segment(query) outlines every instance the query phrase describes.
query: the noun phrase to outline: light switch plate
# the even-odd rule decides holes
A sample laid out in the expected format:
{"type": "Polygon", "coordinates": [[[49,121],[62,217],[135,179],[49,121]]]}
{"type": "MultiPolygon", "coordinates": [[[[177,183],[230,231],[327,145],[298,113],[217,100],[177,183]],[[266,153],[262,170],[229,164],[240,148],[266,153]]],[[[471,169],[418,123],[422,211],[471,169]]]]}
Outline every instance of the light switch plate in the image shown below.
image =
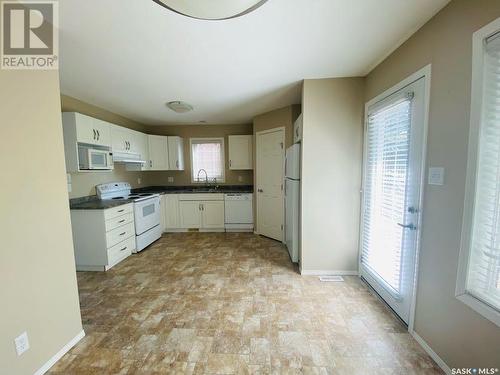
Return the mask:
{"type": "Polygon", "coordinates": [[[23,332],[23,333],[14,339],[15,343],[17,355],[19,356],[29,349],[29,342],[27,332],[23,332]]]}
{"type": "Polygon", "coordinates": [[[442,167],[430,167],[429,169],[428,182],[429,185],[436,185],[440,186],[444,185],[444,168],[442,167]]]}

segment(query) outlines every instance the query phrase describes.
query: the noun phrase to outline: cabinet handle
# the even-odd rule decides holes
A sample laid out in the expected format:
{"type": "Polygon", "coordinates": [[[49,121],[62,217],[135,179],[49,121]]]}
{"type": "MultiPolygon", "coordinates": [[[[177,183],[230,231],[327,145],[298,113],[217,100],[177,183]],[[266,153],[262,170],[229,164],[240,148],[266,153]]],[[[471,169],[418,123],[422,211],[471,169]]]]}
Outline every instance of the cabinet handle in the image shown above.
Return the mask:
{"type": "Polygon", "coordinates": [[[126,232],[122,232],[121,234],[120,232],[120,236],[122,236],[126,234],[126,232]]]}
{"type": "Polygon", "coordinates": [[[127,248],[127,246],[123,247],[125,248],[120,249],[120,251],[125,251],[127,248]]]}
{"type": "Polygon", "coordinates": [[[261,189],[256,190],[260,193],[263,193],[263,190],[261,189]]]}
{"type": "Polygon", "coordinates": [[[229,161],[229,167],[233,166],[232,165],[232,161],[230,159],[229,161]]]}
{"type": "Polygon", "coordinates": [[[96,131],[97,130],[93,129],[93,139],[96,140],[96,131]]]}
{"type": "Polygon", "coordinates": [[[119,210],[116,212],[120,212],[118,213],[123,212],[124,212],[124,209],[119,210]]]}
{"type": "Polygon", "coordinates": [[[202,203],[201,208],[202,206],[202,211],[204,211],[204,205],[202,203]]]}
{"type": "Polygon", "coordinates": [[[97,140],[101,139],[100,138],[100,134],[98,129],[97,131],[97,140]]]}
{"type": "Polygon", "coordinates": [[[153,163],[151,159],[150,161],[150,168],[154,167],[153,166],[153,163]]]}
{"type": "Polygon", "coordinates": [[[125,219],[123,219],[118,222],[118,223],[122,223],[125,222],[125,219]]]}

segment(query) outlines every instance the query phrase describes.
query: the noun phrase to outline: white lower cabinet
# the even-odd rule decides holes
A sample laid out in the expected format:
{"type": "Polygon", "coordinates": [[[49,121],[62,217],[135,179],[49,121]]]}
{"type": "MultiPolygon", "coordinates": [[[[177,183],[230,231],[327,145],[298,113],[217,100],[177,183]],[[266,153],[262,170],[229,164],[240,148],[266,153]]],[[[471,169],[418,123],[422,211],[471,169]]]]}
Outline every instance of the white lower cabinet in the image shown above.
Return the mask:
{"type": "Polygon", "coordinates": [[[195,201],[179,201],[180,213],[180,219],[181,227],[185,229],[193,228],[194,229],[198,229],[202,227],[202,219],[201,202],[195,201]]]}
{"type": "Polygon", "coordinates": [[[223,194],[218,194],[211,193],[207,194],[178,194],[179,206],[179,212],[180,228],[185,229],[196,229],[210,231],[224,231],[224,198],[223,194]]]}
{"type": "Polygon", "coordinates": [[[77,271],[106,271],[126,258],[136,249],[135,236],[135,228],[133,212],[133,204],[127,204],[112,208],[103,210],[96,209],[80,210],[71,210],[71,217],[76,267],[77,271]]]}
{"type": "Polygon", "coordinates": [[[165,231],[174,230],[178,230],[180,227],[180,220],[179,199],[179,194],[164,194],[165,216],[165,231]]]}
{"type": "Polygon", "coordinates": [[[202,214],[202,228],[209,229],[215,229],[224,228],[225,224],[225,212],[224,201],[205,201],[201,202],[202,214]]]}

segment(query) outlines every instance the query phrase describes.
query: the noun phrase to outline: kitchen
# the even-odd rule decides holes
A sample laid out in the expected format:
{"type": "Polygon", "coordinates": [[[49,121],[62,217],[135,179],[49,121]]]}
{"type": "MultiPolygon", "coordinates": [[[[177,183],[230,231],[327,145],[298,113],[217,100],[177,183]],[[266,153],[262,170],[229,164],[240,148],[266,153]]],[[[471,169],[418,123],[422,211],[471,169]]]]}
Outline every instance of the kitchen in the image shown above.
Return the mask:
{"type": "Polygon", "coordinates": [[[496,0],[313,0],[142,0],[37,0],[0,0],[0,145],[2,163],[0,297],[4,303],[0,323],[0,372],[14,375],[121,374],[370,374],[449,374],[458,369],[500,368],[498,353],[500,345],[500,255],[498,218],[500,189],[499,104],[500,60],[500,2],[496,0]],[[35,55],[34,62],[51,60],[55,67],[5,65],[4,61],[25,61],[35,55]]]}
{"type": "MultiPolygon", "coordinates": [[[[62,115],[68,184],[75,251],[76,268],[80,271],[106,271],[131,255],[145,249],[166,233],[195,231],[206,232],[254,232],[254,198],[253,194],[254,146],[253,126],[244,125],[234,126],[200,125],[168,127],[168,135],[159,135],[164,129],[157,127],[154,134],[149,134],[74,111],[64,111],[62,115]],[[80,193],[88,183],[84,180],[98,182],[90,191],[96,194],[75,196],[73,189],[80,193]]],[[[298,221],[299,192],[294,190],[294,202],[288,202],[291,213],[292,206],[296,213],[289,220],[291,224],[287,228],[283,218],[279,224],[284,234],[277,239],[284,242],[286,235],[290,248],[295,248],[292,260],[298,263],[298,221]]],[[[63,108],[79,110],[123,123],[120,117],[63,95],[62,100],[63,108]]],[[[295,118],[294,141],[300,142],[300,118],[295,118]]],[[[283,183],[282,199],[286,198],[286,187],[283,183]]],[[[297,151],[294,162],[298,165],[300,156],[297,151]]],[[[293,115],[297,117],[299,107],[295,105],[293,115]]],[[[283,171],[278,171],[278,175],[284,174],[286,169],[283,163],[283,171]]],[[[285,119],[291,123],[292,117],[285,119]]]]}

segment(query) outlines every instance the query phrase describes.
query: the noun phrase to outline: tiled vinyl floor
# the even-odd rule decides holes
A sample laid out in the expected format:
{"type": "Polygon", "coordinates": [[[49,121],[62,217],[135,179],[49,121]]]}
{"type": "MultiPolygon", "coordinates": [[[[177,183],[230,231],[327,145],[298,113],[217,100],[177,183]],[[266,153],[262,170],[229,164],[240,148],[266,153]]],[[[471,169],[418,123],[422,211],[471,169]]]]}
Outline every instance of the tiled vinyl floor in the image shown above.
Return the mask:
{"type": "Polygon", "coordinates": [[[167,234],[144,252],[132,256],[106,273],[78,273],[78,280],[85,337],[51,369],[50,374],[333,374],[439,374],[443,373],[410,336],[405,328],[357,277],[346,277],[343,283],[320,283],[316,277],[301,277],[291,263],[285,248],[277,242],[249,234],[199,233],[167,234]]]}

